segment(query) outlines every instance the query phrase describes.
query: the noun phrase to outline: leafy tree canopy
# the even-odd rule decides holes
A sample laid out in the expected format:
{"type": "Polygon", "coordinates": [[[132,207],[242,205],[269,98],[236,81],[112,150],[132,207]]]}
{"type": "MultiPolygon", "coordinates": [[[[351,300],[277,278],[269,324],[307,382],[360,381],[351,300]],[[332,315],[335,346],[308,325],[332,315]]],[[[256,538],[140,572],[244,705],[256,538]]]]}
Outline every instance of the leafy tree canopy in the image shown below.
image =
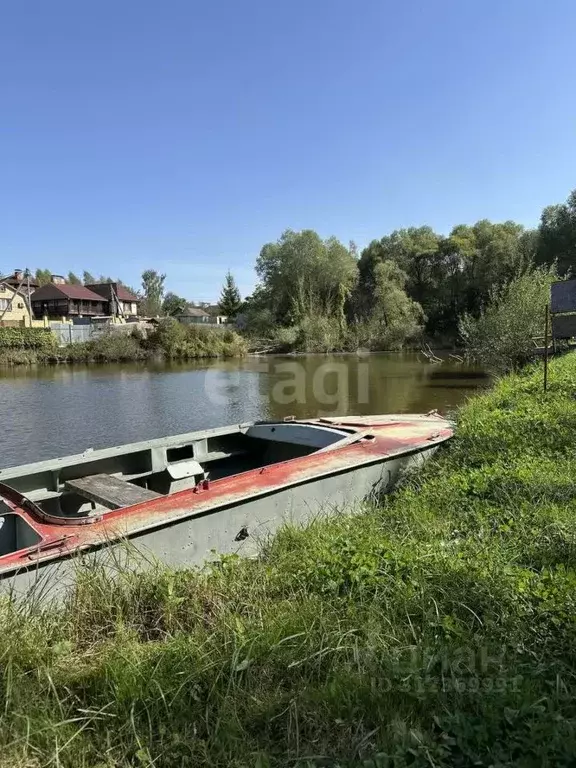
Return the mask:
{"type": "Polygon", "coordinates": [[[144,299],[141,310],[143,314],[151,316],[157,316],[161,314],[162,306],[162,301],[164,294],[164,282],[167,275],[158,273],[157,270],[149,269],[142,272],[142,286],[144,299]]]}
{"type": "Polygon", "coordinates": [[[172,292],[167,292],[162,303],[162,314],[169,316],[175,316],[182,313],[187,306],[187,300],[184,298],[179,296],[172,292]]]}

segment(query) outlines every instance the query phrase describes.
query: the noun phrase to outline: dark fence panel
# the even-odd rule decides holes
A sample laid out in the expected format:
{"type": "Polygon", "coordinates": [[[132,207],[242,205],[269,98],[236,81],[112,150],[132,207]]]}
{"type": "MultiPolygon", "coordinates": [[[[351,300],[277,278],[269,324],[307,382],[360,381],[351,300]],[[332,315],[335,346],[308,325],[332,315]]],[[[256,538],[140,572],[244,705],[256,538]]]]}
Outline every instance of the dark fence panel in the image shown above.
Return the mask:
{"type": "Polygon", "coordinates": [[[555,339],[568,339],[576,336],[576,315],[559,315],[552,317],[552,334],[555,339]]]}
{"type": "Polygon", "coordinates": [[[551,287],[551,313],[576,312],[576,279],[553,283],[551,287]]]}

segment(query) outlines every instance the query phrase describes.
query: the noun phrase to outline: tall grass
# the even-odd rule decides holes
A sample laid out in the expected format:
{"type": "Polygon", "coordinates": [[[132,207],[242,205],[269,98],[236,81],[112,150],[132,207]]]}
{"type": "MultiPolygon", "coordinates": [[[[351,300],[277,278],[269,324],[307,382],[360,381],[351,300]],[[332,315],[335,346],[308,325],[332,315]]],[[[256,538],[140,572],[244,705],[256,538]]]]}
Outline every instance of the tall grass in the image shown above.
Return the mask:
{"type": "Polygon", "coordinates": [[[1,765],[116,766],[373,766],[572,766],[576,759],[576,508],[576,355],[552,362],[550,392],[542,394],[541,372],[535,369],[503,379],[492,392],[472,399],[459,413],[457,436],[441,456],[381,505],[317,521],[305,529],[285,528],[267,546],[258,562],[228,557],[205,571],[125,568],[113,577],[99,565],[86,566],[67,605],[51,609],[6,601],[0,608],[1,765]]]}

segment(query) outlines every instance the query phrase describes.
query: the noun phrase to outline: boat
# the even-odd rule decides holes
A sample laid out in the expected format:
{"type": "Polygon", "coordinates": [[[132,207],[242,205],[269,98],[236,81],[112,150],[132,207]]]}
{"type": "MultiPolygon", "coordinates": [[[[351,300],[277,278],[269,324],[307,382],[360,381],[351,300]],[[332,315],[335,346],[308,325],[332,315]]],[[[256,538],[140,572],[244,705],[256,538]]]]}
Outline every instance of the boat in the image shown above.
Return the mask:
{"type": "Polygon", "coordinates": [[[453,434],[451,424],[435,412],[423,415],[397,415],[258,421],[98,450],[88,449],[79,454],[0,470],[0,587],[24,595],[40,583],[58,591],[66,589],[73,579],[78,553],[117,548],[128,540],[160,561],[174,567],[201,565],[218,554],[257,555],[263,540],[286,522],[303,525],[319,514],[327,514],[393,489],[401,470],[428,457],[453,434]]]}

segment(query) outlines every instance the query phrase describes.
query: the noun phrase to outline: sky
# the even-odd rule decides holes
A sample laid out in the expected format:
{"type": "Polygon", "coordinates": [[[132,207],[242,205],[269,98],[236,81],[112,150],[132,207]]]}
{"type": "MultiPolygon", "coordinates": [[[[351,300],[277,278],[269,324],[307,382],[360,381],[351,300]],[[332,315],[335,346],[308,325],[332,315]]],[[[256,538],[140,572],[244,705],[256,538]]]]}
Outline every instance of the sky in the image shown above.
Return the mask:
{"type": "Polygon", "coordinates": [[[22,267],[112,275],[137,288],[144,268],[166,272],[166,288],[193,300],[216,300],[228,268],[245,296],[255,284],[254,263],[263,244],[277,239],[285,229],[311,229],[361,246],[398,228],[428,224],[446,234],[456,223],[512,219],[534,227],[545,205],[563,201],[576,185],[576,4],[571,0],[347,0],[203,0],[49,0],[4,0],[0,5],[0,274],[22,267]]]}

